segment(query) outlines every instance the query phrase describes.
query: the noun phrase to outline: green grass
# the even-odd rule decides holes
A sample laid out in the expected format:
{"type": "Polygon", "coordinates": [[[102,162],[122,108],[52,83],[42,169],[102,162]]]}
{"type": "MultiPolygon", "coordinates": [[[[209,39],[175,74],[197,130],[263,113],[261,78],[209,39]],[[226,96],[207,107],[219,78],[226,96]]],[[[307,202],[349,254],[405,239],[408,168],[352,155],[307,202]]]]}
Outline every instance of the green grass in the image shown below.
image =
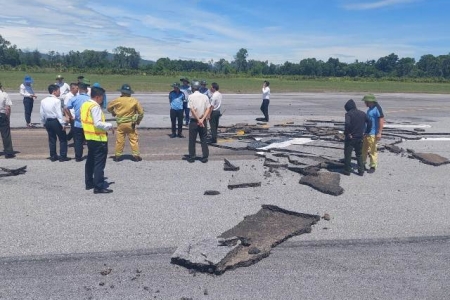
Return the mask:
{"type": "MultiPolygon", "coordinates": [[[[362,92],[385,93],[429,93],[450,94],[450,83],[416,82],[408,81],[404,82],[400,81],[374,81],[373,79],[364,81],[361,79],[357,81],[349,79],[337,78],[304,79],[300,80],[277,78],[269,78],[272,93],[301,92],[362,92]]],[[[169,86],[174,82],[178,82],[182,75],[176,77],[164,76],[138,75],[108,75],[88,74],[84,73],[83,75],[90,79],[91,83],[98,82],[108,91],[114,91],[120,88],[123,83],[127,83],[131,85],[133,90],[137,92],[169,92],[172,88],[169,86]]],[[[189,78],[206,79],[208,84],[214,81],[220,84],[221,93],[260,93],[264,78],[247,78],[225,77],[212,78],[210,74],[186,74],[189,78]]],[[[26,73],[17,71],[2,71],[0,78],[4,88],[8,91],[17,91],[26,73]]],[[[33,86],[36,91],[46,91],[48,85],[55,82],[55,78],[58,73],[28,73],[34,78],[34,84],[33,86]]],[[[62,73],[67,83],[74,82],[79,74],[62,73]]]]}

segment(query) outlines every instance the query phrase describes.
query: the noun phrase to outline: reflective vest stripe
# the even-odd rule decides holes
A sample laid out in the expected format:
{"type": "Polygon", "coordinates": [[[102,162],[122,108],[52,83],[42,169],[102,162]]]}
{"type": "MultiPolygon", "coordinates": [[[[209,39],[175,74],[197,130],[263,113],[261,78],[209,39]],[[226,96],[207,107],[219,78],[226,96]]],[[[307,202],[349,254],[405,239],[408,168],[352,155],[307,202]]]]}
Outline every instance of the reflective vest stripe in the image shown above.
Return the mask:
{"type": "MultiPolygon", "coordinates": [[[[82,125],[84,133],[86,140],[100,141],[105,142],[107,141],[107,135],[106,131],[95,127],[91,112],[91,109],[98,104],[90,102],[84,102],[81,108],[81,117],[82,125]]],[[[102,113],[102,120],[104,123],[104,116],[102,113]]]]}

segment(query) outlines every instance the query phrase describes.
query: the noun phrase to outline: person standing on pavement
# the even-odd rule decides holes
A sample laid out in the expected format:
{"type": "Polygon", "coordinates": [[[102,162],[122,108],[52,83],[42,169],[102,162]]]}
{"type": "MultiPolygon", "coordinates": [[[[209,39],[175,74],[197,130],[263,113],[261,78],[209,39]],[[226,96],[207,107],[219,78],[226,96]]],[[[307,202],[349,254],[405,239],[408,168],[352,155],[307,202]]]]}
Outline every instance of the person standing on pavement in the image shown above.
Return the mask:
{"type": "Polygon", "coordinates": [[[70,99],[71,99],[77,95],[78,91],[78,84],[76,83],[71,83],[70,86],[70,91],[66,95],[64,98],[63,105],[64,103],[63,110],[63,114],[65,115],[67,123],[68,122],[70,122],[70,130],[68,134],[67,135],[67,140],[70,141],[73,137],[74,120],[73,117],[75,114],[74,108],[70,110],[70,116],[65,110],[65,109],[68,104],[70,99]]]}
{"type": "Polygon", "coordinates": [[[192,90],[190,85],[188,84],[190,83],[188,78],[186,77],[184,77],[179,80],[183,83],[182,84],[180,87],[180,90],[184,93],[185,97],[185,99],[183,105],[184,112],[185,116],[185,125],[188,126],[190,117],[190,114],[187,102],[190,94],[192,94],[192,90]]]}
{"type": "Polygon", "coordinates": [[[174,89],[169,93],[170,113],[171,125],[172,131],[171,138],[175,138],[177,136],[181,138],[185,137],[182,135],[183,119],[183,105],[185,101],[185,97],[184,93],[180,91],[180,84],[176,82],[171,85],[174,89]]]}
{"type": "Polygon", "coordinates": [[[198,81],[193,81],[191,86],[193,93],[189,96],[188,101],[188,108],[190,109],[189,138],[189,144],[188,149],[189,153],[188,162],[192,163],[195,161],[196,153],[196,145],[197,133],[200,137],[201,144],[202,150],[202,155],[201,162],[204,163],[208,162],[209,151],[207,141],[207,133],[206,128],[204,124],[205,120],[209,117],[211,105],[207,96],[199,92],[200,84],[198,81]]]}
{"type": "Polygon", "coordinates": [[[116,117],[117,126],[116,135],[115,156],[113,161],[120,162],[125,142],[125,137],[128,136],[132,151],[132,161],[138,162],[142,160],[139,149],[138,136],[136,125],[139,125],[144,115],[144,111],[139,101],[130,95],[134,93],[129,84],[123,84],[119,91],[121,92],[121,96],[110,102],[107,107],[107,111],[116,117]]]}
{"type": "Polygon", "coordinates": [[[210,91],[207,87],[207,82],[205,80],[201,80],[200,82],[201,88],[200,86],[199,92],[208,96],[209,100],[211,98],[212,94],[210,91]]]}
{"type": "Polygon", "coordinates": [[[104,178],[104,170],[108,153],[107,130],[111,130],[114,132],[112,124],[105,122],[105,118],[101,106],[105,92],[104,88],[92,87],[91,92],[91,99],[82,104],[80,112],[84,134],[87,141],[88,151],[85,167],[85,186],[86,190],[93,189],[94,194],[112,193],[113,190],[107,188],[104,178]]]}
{"type": "Polygon", "coordinates": [[[350,99],[345,105],[346,114],[345,115],[345,126],[344,133],[345,137],[344,148],[344,175],[350,175],[352,171],[351,162],[351,158],[353,150],[354,149],[357,161],[358,169],[358,175],[363,176],[364,174],[364,166],[362,158],[363,137],[371,131],[371,127],[372,125],[368,116],[362,111],[357,109],[354,100],[350,99]]]}
{"type": "Polygon", "coordinates": [[[12,143],[10,125],[10,119],[12,102],[8,94],[3,91],[2,85],[0,82],[0,132],[2,139],[4,150],[4,154],[6,159],[14,158],[15,156],[12,143]]]}
{"type": "Polygon", "coordinates": [[[31,124],[31,116],[34,104],[34,101],[37,97],[34,92],[32,86],[33,80],[30,75],[26,75],[23,82],[20,86],[20,93],[23,97],[24,110],[25,114],[25,119],[27,126],[27,127],[31,128],[35,126],[31,124]]]}
{"type": "Polygon", "coordinates": [[[219,91],[219,85],[215,82],[214,81],[211,85],[210,92],[212,95],[210,99],[211,109],[212,109],[209,121],[210,122],[211,130],[211,143],[217,143],[217,134],[219,123],[219,119],[221,116],[221,109],[222,95],[219,91]]]}
{"type": "Polygon", "coordinates": [[[61,107],[61,102],[59,98],[60,94],[59,86],[52,84],[48,86],[49,96],[45,98],[41,101],[40,112],[41,122],[47,130],[50,153],[50,160],[54,162],[59,159],[60,163],[71,160],[67,156],[67,139],[65,129],[65,122],[63,118],[61,107]],[[58,137],[60,148],[60,155],[58,159],[56,148],[56,141],[58,137]]]}
{"type": "Polygon", "coordinates": [[[262,112],[264,116],[264,120],[265,122],[269,122],[269,116],[268,109],[270,101],[270,90],[269,85],[270,85],[269,81],[265,81],[263,82],[262,91],[262,99],[263,97],[262,103],[260,109],[262,112]]]}
{"type": "Polygon", "coordinates": [[[367,172],[370,173],[374,173],[377,167],[378,163],[377,146],[377,142],[381,140],[383,127],[384,127],[385,120],[382,108],[378,103],[376,97],[372,94],[368,94],[363,97],[362,102],[363,100],[368,108],[367,114],[371,122],[371,129],[369,133],[364,136],[362,154],[363,160],[363,164],[366,166],[367,156],[369,156],[370,160],[369,168],[367,172]]]}
{"type": "Polygon", "coordinates": [[[81,162],[83,159],[83,152],[84,134],[81,117],[81,108],[84,103],[90,100],[90,96],[88,96],[87,92],[88,86],[83,83],[78,83],[78,95],[70,99],[64,109],[66,114],[73,123],[73,129],[71,129],[72,135],[73,133],[74,144],[75,158],[76,162],[81,162]]]}
{"type": "Polygon", "coordinates": [[[56,85],[58,85],[60,88],[60,97],[59,97],[62,103],[62,109],[64,106],[64,99],[66,95],[70,92],[70,86],[66,83],[64,81],[64,77],[61,75],[57,75],[55,80],[56,80],[55,86],[56,85]]]}

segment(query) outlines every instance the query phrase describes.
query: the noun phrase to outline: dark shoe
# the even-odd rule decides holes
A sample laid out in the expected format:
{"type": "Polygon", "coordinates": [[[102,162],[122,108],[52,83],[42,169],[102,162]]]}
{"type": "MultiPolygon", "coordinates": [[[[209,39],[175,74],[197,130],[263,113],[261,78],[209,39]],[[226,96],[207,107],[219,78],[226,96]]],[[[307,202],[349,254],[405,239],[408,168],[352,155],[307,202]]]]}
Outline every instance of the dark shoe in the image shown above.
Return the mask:
{"type": "Polygon", "coordinates": [[[89,190],[94,189],[94,185],[86,185],[85,188],[87,190],[89,190]]]}
{"type": "Polygon", "coordinates": [[[174,133],[170,135],[170,138],[175,138],[176,137],[176,133],[175,135],[174,133]]]}
{"type": "Polygon", "coordinates": [[[51,158],[50,156],[50,161],[55,162],[59,159],[58,158],[57,156],[52,156],[51,158]]]}
{"type": "Polygon", "coordinates": [[[177,138],[185,138],[185,136],[181,134],[176,135],[179,137],[177,138]]]}
{"type": "Polygon", "coordinates": [[[203,159],[202,157],[200,161],[203,163],[207,163],[208,162],[208,158],[207,157],[203,157],[203,159]]]}
{"type": "Polygon", "coordinates": [[[194,163],[195,162],[195,158],[192,158],[190,157],[186,160],[190,163],[194,163]]]}
{"type": "Polygon", "coordinates": [[[359,176],[363,176],[364,175],[364,171],[359,171],[358,174],[359,176]]]}
{"type": "Polygon", "coordinates": [[[94,194],[111,193],[114,191],[111,189],[101,188],[103,189],[94,188],[94,194]]]}
{"type": "Polygon", "coordinates": [[[210,143],[215,144],[217,143],[217,140],[216,139],[212,139],[211,138],[210,143]]]}
{"type": "Polygon", "coordinates": [[[82,162],[83,160],[83,158],[75,158],[75,161],[78,162],[82,162]]]}
{"type": "Polygon", "coordinates": [[[5,159],[10,159],[16,157],[16,155],[14,154],[5,154],[5,159]]]}
{"type": "Polygon", "coordinates": [[[370,174],[371,174],[375,172],[375,168],[373,167],[372,167],[366,172],[370,174]]]}
{"type": "Polygon", "coordinates": [[[133,156],[132,159],[135,163],[136,162],[142,161],[142,158],[139,156],[133,156]]]}
{"type": "Polygon", "coordinates": [[[342,173],[343,175],[350,176],[351,174],[351,172],[349,171],[344,170],[342,173]]]}
{"type": "Polygon", "coordinates": [[[121,156],[114,156],[113,159],[114,162],[120,162],[122,160],[121,156]]]}
{"type": "Polygon", "coordinates": [[[59,160],[59,162],[64,162],[72,160],[71,159],[67,157],[60,157],[59,160]]]}

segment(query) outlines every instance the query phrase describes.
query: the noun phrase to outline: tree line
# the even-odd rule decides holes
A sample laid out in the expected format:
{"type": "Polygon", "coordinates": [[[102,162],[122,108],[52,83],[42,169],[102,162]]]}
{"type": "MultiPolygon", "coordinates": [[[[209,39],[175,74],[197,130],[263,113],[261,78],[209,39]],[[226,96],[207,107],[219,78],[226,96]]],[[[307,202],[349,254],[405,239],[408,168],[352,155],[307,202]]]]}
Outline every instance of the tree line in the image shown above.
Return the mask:
{"type": "Polygon", "coordinates": [[[103,74],[133,74],[144,73],[158,75],[173,75],[181,73],[198,72],[208,72],[219,75],[274,76],[336,77],[365,78],[434,78],[434,80],[450,79],[450,54],[435,56],[431,54],[424,55],[417,61],[413,58],[407,57],[401,58],[393,53],[375,60],[368,60],[364,62],[356,61],[352,63],[341,62],[338,58],[330,58],[326,61],[318,60],[314,58],[305,58],[296,63],[287,61],[283,64],[275,64],[264,61],[248,59],[248,50],[242,47],[234,56],[234,60],[230,62],[222,58],[217,61],[202,62],[191,60],[172,60],[168,58],[160,58],[156,62],[143,60],[139,52],[132,48],[120,46],[114,49],[112,54],[106,51],[85,50],[81,51],[70,51],[66,53],[51,51],[46,54],[40,53],[37,49],[33,51],[24,51],[11,44],[0,35],[0,70],[17,70],[26,71],[50,68],[60,71],[87,72],[103,74]]]}

